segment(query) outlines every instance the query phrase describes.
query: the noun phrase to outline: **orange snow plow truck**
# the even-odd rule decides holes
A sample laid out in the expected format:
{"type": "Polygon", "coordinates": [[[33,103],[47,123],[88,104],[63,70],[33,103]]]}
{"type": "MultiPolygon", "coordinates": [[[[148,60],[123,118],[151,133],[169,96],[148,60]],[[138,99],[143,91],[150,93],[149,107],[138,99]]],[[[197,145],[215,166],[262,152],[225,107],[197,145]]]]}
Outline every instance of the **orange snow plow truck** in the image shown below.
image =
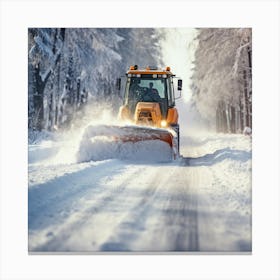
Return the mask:
{"type": "MultiPolygon", "coordinates": [[[[175,106],[175,92],[173,80],[175,76],[167,66],[164,70],[153,67],[148,67],[141,69],[136,65],[130,67],[125,76],[117,80],[117,87],[119,91],[122,89],[121,95],[123,96],[123,104],[120,108],[119,113],[119,119],[129,124],[121,127],[122,133],[118,140],[125,142],[134,142],[150,140],[158,140],[166,142],[170,147],[175,158],[179,157],[179,152],[180,136],[178,120],[178,112],[175,106]]],[[[182,83],[182,79],[177,79],[177,90],[180,94],[176,99],[181,97],[182,83]]]]}

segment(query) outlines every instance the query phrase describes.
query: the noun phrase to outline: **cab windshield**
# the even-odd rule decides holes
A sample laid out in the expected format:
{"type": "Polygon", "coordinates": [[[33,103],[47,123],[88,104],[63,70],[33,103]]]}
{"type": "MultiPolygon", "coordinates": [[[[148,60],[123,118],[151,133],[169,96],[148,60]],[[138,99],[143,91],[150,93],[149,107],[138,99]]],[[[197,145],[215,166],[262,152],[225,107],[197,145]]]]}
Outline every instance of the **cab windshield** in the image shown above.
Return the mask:
{"type": "Polygon", "coordinates": [[[134,112],[136,106],[138,102],[158,102],[160,106],[163,115],[165,116],[167,113],[167,89],[166,78],[155,78],[145,77],[128,77],[127,82],[125,94],[125,102],[128,106],[131,112],[134,112]]]}

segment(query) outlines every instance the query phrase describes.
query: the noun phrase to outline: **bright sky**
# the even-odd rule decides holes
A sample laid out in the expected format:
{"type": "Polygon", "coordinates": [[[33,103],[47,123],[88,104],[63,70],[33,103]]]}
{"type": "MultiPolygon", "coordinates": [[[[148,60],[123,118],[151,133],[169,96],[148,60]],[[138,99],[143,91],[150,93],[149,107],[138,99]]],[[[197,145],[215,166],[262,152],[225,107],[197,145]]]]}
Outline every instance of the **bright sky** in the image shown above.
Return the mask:
{"type": "Polygon", "coordinates": [[[183,79],[183,89],[182,94],[185,101],[189,100],[191,96],[190,85],[190,78],[192,74],[191,69],[193,66],[191,62],[194,60],[194,53],[198,42],[194,40],[197,32],[194,28],[167,28],[163,30],[166,34],[166,41],[162,42],[162,46],[163,60],[166,66],[170,66],[173,73],[177,76],[183,79]]]}

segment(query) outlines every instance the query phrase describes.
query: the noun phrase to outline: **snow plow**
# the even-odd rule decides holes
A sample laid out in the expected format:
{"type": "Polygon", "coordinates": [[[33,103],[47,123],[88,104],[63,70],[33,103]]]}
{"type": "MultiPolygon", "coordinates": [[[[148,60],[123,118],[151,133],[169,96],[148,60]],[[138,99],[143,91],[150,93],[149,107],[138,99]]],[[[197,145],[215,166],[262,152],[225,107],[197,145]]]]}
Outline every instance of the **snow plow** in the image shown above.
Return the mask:
{"type": "MultiPolygon", "coordinates": [[[[158,140],[166,142],[172,150],[175,158],[179,155],[179,135],[178,112],[175,106],[175,97],[173,79],[175,76],[168,67],[162,70],[155,67],[147,67],[144,69],[138,69],[137,65],[130,67],[126,74],[124,92],[124,102],[119,111],[119,119],[123,121],[127,121],[137,126],[129,129],[129,135],[127,135],[120,140],[124,142],[129,141],[135,142],[149,140],[158,140]]],[[[177,89],[181,95],[182,85],[182,80],[178,79],[177,89]]],[[[120,91],[121,88],[121,79],[118,79],[117,86],[120,91]]]]}
{"type": "MultiPolygon", "coordinates": [[[[164,142],[169,151],[171,160],[179,157],[179,152],[180,136],[178,120],[178,112],[175,106],[175,92],[173,80],[175,76],[168,66],[163,70],[152,67],[147,67],[144,69],[140,69],[136,66],[131,66],[124,77],[117,79],[117,87],[123,97],[123,104],[119,110],[118,119],[122,125],[105,126],[93,129],[89,128],[85,138],[87,142],[89,138],[98,137],[109,137],[112,143],[131,143],[138,144],[141,142],[150,145],[152,141],[158,143],[158,147],[162,147],[164,142]]],[[[182,80],[178,78],[177,89],[181,97],[182,80]]]]}

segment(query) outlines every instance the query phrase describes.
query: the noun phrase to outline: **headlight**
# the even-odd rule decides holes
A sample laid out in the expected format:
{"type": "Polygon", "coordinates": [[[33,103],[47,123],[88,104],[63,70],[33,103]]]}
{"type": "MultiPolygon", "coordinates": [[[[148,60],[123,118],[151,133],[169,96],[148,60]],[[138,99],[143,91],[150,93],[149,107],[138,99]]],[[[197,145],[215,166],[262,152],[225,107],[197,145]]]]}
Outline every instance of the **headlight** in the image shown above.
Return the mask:
{"type": "Polygon", "coordinates": [[[166,120],[162,120],[161,122],[161,126],[164,127],[168,126],[167,125],[167,121],[166,120]]]}

